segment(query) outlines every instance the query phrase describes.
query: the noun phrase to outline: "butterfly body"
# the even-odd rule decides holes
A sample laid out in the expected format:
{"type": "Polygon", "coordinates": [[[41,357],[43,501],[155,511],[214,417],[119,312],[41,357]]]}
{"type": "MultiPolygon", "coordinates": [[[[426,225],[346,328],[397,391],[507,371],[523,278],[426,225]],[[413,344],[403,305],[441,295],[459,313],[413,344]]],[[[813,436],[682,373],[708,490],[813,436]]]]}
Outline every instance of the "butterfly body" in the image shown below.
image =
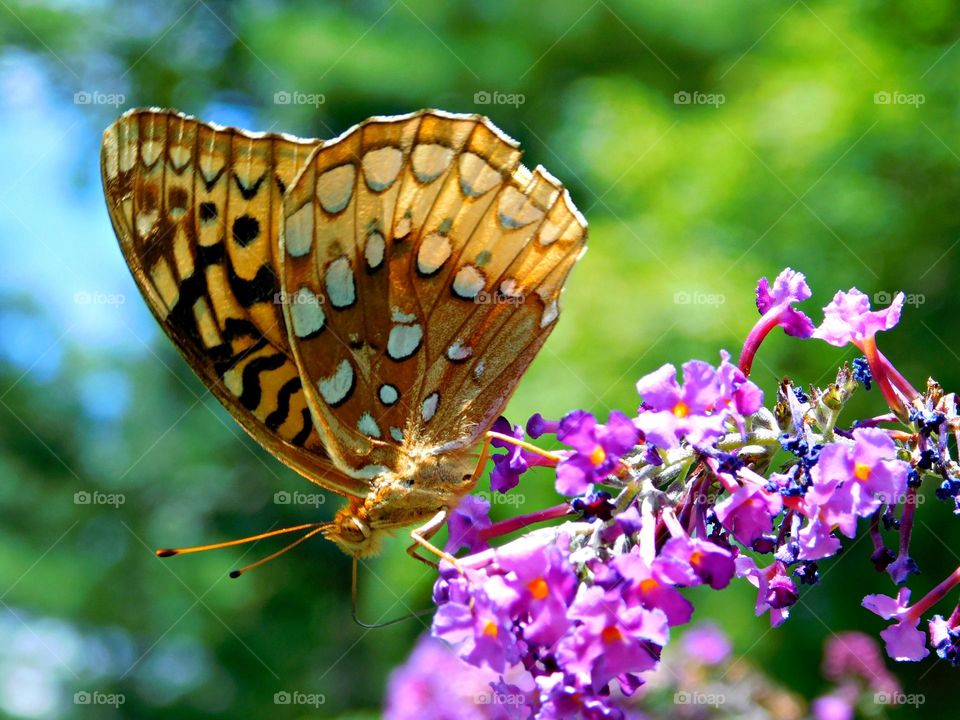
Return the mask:
{"type": "Polygon", "coordinates": [[[388,472],[376,479],[369,495],[363,500],[354,498],[339,510],[333,522],[324,531],[323,535],[338,545],[349,555],[360,557],[374,555],[379,551],[383,537],[396,529],[422,525],[438,514],[452,509],[474,486],[473,474],[476,458],[465,455],[433,456],[411,461],[406,472],[399,474],[388,472]]]}
{"type": "Polygon", "coordinates": [[[354,557],[373,554],[385,532],[439,518],[472,489],[476,459],[470,453],[498,416],[558,318],[558,300],[568,273],[585,249],[586,225],[559,182],[539,167],[531,171],[521,165],[518,146],[483,117],[426,110],[400,116],[371,118],[327,142],[218,127],[172,111],[151,109],[128,111],[104,133],[101,161],[107,208],[129,267],[155,317],[205,384],[257,442],[307,479],[349,500],[322,533],[354,557]]]}

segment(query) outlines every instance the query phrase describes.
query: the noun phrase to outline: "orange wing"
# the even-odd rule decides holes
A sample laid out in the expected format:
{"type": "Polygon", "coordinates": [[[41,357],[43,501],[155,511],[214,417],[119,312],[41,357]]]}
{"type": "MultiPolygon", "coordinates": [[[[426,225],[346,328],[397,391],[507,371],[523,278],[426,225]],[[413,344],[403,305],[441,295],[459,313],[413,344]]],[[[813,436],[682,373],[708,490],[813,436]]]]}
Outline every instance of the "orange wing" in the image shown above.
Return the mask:
{"type": "Polygon", "coordinates": [[[207,124],[174,111],[132,109],[105,131],[101,155],[102,178],[109,213],[125,258],[151,310],[190,365],[249,434],[284,463],[325,488],[345,495],[366,496],[368,484],[344,476],[331,462],[314,426],[297,367],[292,358],[280,298],[279,228],[283,194],[320,142],[282,135],[258,134],[207,124]]]}
{"type": "Polygon", "coordinates": [[[556,323],[560,291],[571,267],[583,253],[587,226],[560,184],[540,167],[532,172],[520,165],[518,146],[483,117],[424,111],[405,116],[370,119],[318,149],[283,200],[282,282],[288,302],[284,307],[294,357],[306,382],[306,395],[326,447],[336,462],[360,479],[376,475],[384,468],[398,470],[402,457],[438,453],[473,444],[501,412],[523,373],[556,323]]]}

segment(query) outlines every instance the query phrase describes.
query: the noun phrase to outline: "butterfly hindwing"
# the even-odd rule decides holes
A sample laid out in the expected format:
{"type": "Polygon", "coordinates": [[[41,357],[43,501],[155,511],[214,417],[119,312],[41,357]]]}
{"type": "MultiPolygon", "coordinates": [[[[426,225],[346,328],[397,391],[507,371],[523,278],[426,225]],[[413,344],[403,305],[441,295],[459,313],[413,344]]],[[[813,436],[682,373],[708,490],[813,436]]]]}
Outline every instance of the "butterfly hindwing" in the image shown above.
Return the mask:
{"type": "Polygon", "coordinates": [[[362,497],[368,490],[366,484],[344,476],[331,462],[316,431],[288,341],[280,294],[279,228],[283,194],[319,142],[278,135],[254,134],[207,124],[169,110],[134,110],[125,114],[105,132],[101,154],[103,183],[110,215],[125,258],[153,313],[195,371],[238,421],[263,446],[306,477],[336,492],[362,497]]]}
{"type": "Polygon", "coordinates": [[[285,305],[292,345],[318,427],[332,457],[362,477],[382,467],[394,469],[401,456],[472,445],[502,410],[520,378],[556,322],[560,290],[573,263],[581,256],[586,237],[585,223],[558,182],[540,168],[532,172],[521,166],[518,147],[483,117],[424,111],[407,116],[371,119],[318,150],[284,200],[283,285],[287,297],[304,300],[285,305]]]}

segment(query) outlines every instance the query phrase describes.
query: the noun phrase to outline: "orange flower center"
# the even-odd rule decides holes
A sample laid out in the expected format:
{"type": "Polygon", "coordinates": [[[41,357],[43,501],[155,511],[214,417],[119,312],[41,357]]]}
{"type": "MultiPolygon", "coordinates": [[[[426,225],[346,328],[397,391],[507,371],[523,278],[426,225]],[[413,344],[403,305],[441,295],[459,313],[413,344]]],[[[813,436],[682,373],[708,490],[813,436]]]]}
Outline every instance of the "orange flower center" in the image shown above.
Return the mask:
{"type": "Polygon", "coordinates": [[[690,558],[690,565],[696,568],[699,567],[702,562],[704,558],[704,553],[698,550],[692,552],[690,558]]]}
{"type": "Polygon", "coordinates": [[[497,625],[492,621],[488,621],[484,627],[483,631],[483,635],[489,636],[493,638],[497,638],[499,633],[497,625]]]}
{"type": "Polygon", "coordinates": [[[866,481],[869,477],[871,470],[870,466],[862,463],[855,463],[854,474],[857,480],[866,481]]]}
{"type": "Polygon", "coordinates": [[[536,600],[543,600],[548,596],[549,592],[548,586],[544,578],[540,577],[530,581],[527,585],[528,589],[536,600]]]}
{"type": "Polygon", "coordinates": [[[660,586],[659,582],[655,579],[651,578],[648,578],[640,582],[640,589],[645,592],[649,592],[655,590],[660,586]]]}
{"type": "Polygon", "coordinates": [[[604,462],[606,458],[606,454],[603,448],[599,445],[597,445],[590,455],[589,458],[591,462],[594,466],[598,467],[604,462]]]}
{"type": "Polygon", "coordinates": [[[601,634],[602,641],[606,644],[611,644],[623,641],[623,634],[615,627],[611,626],[604,629],[601,634]]]}
{"type": "Polygon", "coordinates": [[[673,413],[676,417],[681,418],[685,418],[690,412],[690,408],[685,402],[681,400],[675,405],[673,409],[673,413]]]}

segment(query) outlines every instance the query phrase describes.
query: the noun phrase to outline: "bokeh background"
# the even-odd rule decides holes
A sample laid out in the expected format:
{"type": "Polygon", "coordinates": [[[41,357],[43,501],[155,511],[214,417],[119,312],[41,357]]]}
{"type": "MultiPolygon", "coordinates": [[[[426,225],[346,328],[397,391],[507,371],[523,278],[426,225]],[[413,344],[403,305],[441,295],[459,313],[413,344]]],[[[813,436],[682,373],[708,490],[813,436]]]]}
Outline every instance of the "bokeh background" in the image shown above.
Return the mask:
{"type": "MultiPolygon", "coordinates": [[[[273,544],[159,561],[153,547],[216,541],[333,515],[338,500],[279,504],[274,493],[314,490],[248,439],[197,380],[153,322],[122,262],[102,200],[98,169],[99,134],[130,106],[171,106],[219,123],[329,138],[368,116],[432,107],[487,114],[525,147],[528,165],[542,163],[564,181],[591,224],[590,250],[571,278],[562,321],[513,398],[508,415],[520,423],[535,410],[552,417],[579,406],[600,413],[636,406],[635,378],[663,364],[736,350],[757,315],[752,303],[755,280],[789,266],[805,271],[816,294],[808,309],[814,319],[836,289],[858,286],[883,305],[898,288],[910,294],[902,325],[882,338],[882,349],[917,386],[932,374],[951,389],[959,386],[960,150],[960,8],[947,0],[833,3],[820,0],[638,3],[622,0],[555,3],[385,1],[347,2],[80,0],[0,0],[0,608],[0,716],[22,718],[378,717],[389,670],[402,662],[424,625],[417,620],[370,632],[350,622],[349,560],[320,540],[234,582],[225,573],[274,549],[273,544]],[[75,692],[123,693],[120,710],[76,703],[75,692]],[[324,695],[320,707],[276,705],[275,692],[324,695]]],[[[698,617],[713,619],[733,636],[736,651],[802,697],[819,692],[821,642],[842,629],[880,630],[884,623],[858,606],[865,592],[890,592],[889,581],[871,570],[867,541],[825,566],[821,586],[806,590],[787,625],[771,633],[744,582],[722,594],[697,593],[698,617]]],[[[361,574],[361,614],[370,621],[429,606],[430,572],[405,558],[400,537],[361,574]]],[[[784,373],[803,383],[825,383],[850,353],[776,334],[764,345],[754,376],[769,393],[784,373]]],[[[949,509],[929,497],[915,530],[923,592],[957,565],[960,535],[949,509]]],[[[942,662],[897,667],[906,692],[926,694],[925,717],[953,717],[956,678],[942,662]]],[[[542,475],[520,487],[525,511],[557,502],[542,475]]],[[[858,412],[880,411],[881,399],[874,391],[858,398],[858,412]]]]}

